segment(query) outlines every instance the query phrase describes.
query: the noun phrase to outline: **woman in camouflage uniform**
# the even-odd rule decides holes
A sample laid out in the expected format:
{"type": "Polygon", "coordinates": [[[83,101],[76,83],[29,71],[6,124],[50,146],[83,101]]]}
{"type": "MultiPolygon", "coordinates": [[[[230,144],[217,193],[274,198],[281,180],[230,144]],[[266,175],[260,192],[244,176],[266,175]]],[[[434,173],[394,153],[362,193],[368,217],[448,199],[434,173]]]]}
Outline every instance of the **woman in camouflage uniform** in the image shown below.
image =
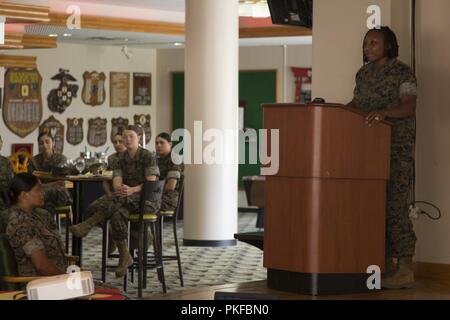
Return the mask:
{"type": "Polygon", "coordinates": [[[172,143],[171,136],[167,133],[163,132],[156,137],[155,144],[155,148],[158,155],[158,165],[160,173],[160,180],[166,180],[161,206],[161,211],[175,211],[179,197],[178,184],[183,174],[184,168],[184,164],[174,164],[172,157],[177,156],[172,153],[172,143]]]}
{"type": "Polygon", "coordinates": [[[408,196],[411,189],[414,170],[415,135],[415,124],[417,85],[416,79],[411,69],[405,64],[397,60],[399,48],[395,34],[387,26],[371,30],[365,36],[363,48],[364,61],[365,65],[360,69],[356,76],[356,86],[353,100],[348,105],[368,113],[366,120],[367,125],[371,127],[386,119],[393,124],[391,140],[391,171],[387,189],[386,258],[386,274],[382,281],[382,287],[387,288],[410,288],[414,282],[414,276],[412,268],[412,258],[414,254],[416,238],[409,215],[408,196]]]}
{"type": "MultiPolygon", "coordinates": [[[[5,157],[0,155],[0,194],[1,192],[0,201],[0,212],[7,208],[6,203],[5,203],[3,198],[6,194],[8,190],[10,182],[11,182],[14,177],[14,172],[10,160],[5,157]]],[[[2,137],[0,135],[0,150],[2,149],[3,143],[2,137]]]]}
{"type": "MultiPolygon", "coordinates": [[[[116,270],[116,277],[122,277],[133,262],[132,256],[129,253],[127,240],[128,234],[128,218],[130,214],[139,212],[139,202],[142,186],[145,181],[157,181],[159,173],[156,156],[154,153],[140,147],[139,142],[142,135],[142,129],[137,126],[128,126],[123,133],[124,142],[127,150],[119,155],[119,160],[113,171],[113,197],[109,203],[108,210],[95,212],[90,218],[80,224],[71,227],[71,231],[76,237],[85,237],[93,227],[109,218],[110,220],[114,240],[118,248],[120,257],[118,266],[116,270]]],[[[146,202],[146,211],[156,213],[159,209],[161,203],[146,202]]]]}
{"type": "MultiPolygon", "coordinates": [[[[86,212],[85,219],[87,219],[94,215],[96,212],[107,211],[109,207],[111,200],[114,195],[114,191],[112,188],[112,183],[109,181],[103,181],[103,187],[105,195],[101,197],[89,205],[86,212]]],[[[126,148],[123,142],[122,133],[117,133],[113,138],[113,145],[116,152],[108,157],[108,166],[107,170],[112,171],[114,167],[117,167],[119,159],[119,154],[125,152],[126,148]]],[[[111,227],[110,225],[109,236],[109,244],[108,253],[112,254],[116,249],[115,243],[112,237],[111,227]]]]}
{"type": "Polygon", "coordinates": [[[38,138],[39,154],[33,157],[29,163],[28,168],[28,172],[32,173],[35,171],[52,172],[53,168],[58,167],[62,167],[66,166],[67,159],[64,155],[54,152],[55,142],[53,137],[45,132],[39,134],[38,138]]]}
{"type": "MultiPolygon", "coordinates": [[[[28,165],[28,173],[32,174],[35,171],[52,172],[55,167],[65,167],[67,163],[67,158],[63,155],[54,152],[55,143],[54,138],[47,133],[45,132],[38,135],[39,154],[38,154],[32,158],[28,165]]],[[[49,211],[52,214],[56,214],[55,210],[57,207],[71,205],[72,201],[71,197],[68,191],[65,187],[65,183],[62,181],[44,184],[45,196],[45,209],[49,211]]]]}
{"type": "Polygon", "coordinates": [[[54,220],[50,214],[41,211],[38,215],[36,210],[44,204],[44,191],[37,177],[29,174],[18,174],[12,180],[9,191],[12,207],[7,210],[9,215],[6,231],[11,246],[15,255],[20,276],[48,276],[64,274],[67,267],[64,244],[62,240],[54,220]]]}

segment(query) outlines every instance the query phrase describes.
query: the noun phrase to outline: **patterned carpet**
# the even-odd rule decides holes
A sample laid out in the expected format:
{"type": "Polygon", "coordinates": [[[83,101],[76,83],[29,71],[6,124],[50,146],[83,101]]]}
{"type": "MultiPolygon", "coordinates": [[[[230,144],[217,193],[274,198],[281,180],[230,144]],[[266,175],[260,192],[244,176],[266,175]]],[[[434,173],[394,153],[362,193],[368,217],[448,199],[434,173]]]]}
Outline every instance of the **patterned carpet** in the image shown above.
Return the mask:
{"type": "MultiPolygon", "coordinates": [[[[183,223],[179,222],[177,226],[180,245],[184,282],[184,287],[180,286],[177,263],[176,261],[166,262],[164,266],[166,282],[168,292],[215,285],[263,280],[267,277],[266,270],[263,266],[263,252],[256,248],[245,243],[238,242],[237,246],[220,248],[183,247],[181,239],[183,239],[183,223]]],[[[83,241],[83,268],[92,272],[95,280],[101,280],[101,240],[102,234],[100,228],[95,228],[83,241]]],[[[258,231],[255,227],[256,221],[256,213],[239,213],[238,219],[239,223],[238,228],[239,232],[247,232],[258,231]]],[[[148,275],[147,287],[144,291],[144,297],[162,293],[162,287],[157,279],[155,270],[149,270],[148,275]]],[[[164,254],[175,255],[175,248],[171,222],[166,222],[164,228],[164,254]]],[[[112,268],[107,275],[107,284],[122,289],[123,281],[115,278],[112,268]]],[[[137,280],[134,284],[129,281],[128,286],[128,295],[132,298],[137,297],[137,280]]],[[[239,193],[240,206],[244,202],[242,193],[239,193]]],[[[116,258],[107,262],[112,265],[118,262],[116,258]]]]}

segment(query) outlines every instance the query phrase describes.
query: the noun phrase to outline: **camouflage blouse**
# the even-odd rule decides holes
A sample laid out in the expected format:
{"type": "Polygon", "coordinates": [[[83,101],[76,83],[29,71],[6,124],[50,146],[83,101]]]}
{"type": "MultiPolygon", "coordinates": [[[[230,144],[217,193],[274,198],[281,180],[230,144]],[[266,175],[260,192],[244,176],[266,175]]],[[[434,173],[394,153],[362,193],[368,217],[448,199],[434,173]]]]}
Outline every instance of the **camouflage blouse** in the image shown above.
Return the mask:
{"type": "MultiPolygon", "coordinates": [[[[359,71],[356,76],[356,87],[354,91],[354,102],[356,106],[364,112],[382,111],[391,108],[399,106],[403,97],[408,96],[417,96],[417,81],[410,67],[396,59],[389,59],[383,66],[376,68],[375,64],[371,63],[364,65],[359,71]]],[[[397,119],[389,118],[387,120],[393,123],[392,134],[392,145],[414,144],[415,138],[414,118],[410,118],[397,119]]]]}
{"type": "Polygon", "coordinates": [[[8,222],[6,230],[12,248],[15,255],[20,276],[39,276],[38,272],[32,263],[31,256],[38,250],[45,250],[48,259],[52,262],[59,268],[65,271],[67,267],[64,244],[58,231],[55,221],[47,211],[41,209],[33,211],[33,214],[29,214],[16,206],[12,206],[8,211],[8,222]]]}
{"type": "Polygon", "coordinates": [[[128,152],[124,152],[119,155],[119,160],[116,165],[113,169],[113,178],[117,176],[121,176],[123,180],[123,184],[133,187],[140,185],[144,183],[147,177],[152,176],[159,176],[160,174],[157,163],[157,159],[155,153],[145,149],[139,148],[134,158],[130,158],[128,152]]]}
{"type": "Polygon", "coordinates": [[[0,156],[0,190],[7,190],[9,186],[9,184],[12,180],[14,177],[14,172],[10,161],[6,157],[0,156]]]}
{"type": "Polygon", "coordinates": [[[119,154],[121,154],[117,152],[113,154],[112,153],[109,157],[108,155],[108,166],[107,170],[111,171],[112,170],[117,166],[119,159],[119,154]]]}
{"type": "Polygon", "coordinates": [[[50,160],[45,162],[43,154],[39,154],[33,157],[28,166],[28,173],[34,173],[32,172],[36,170],[39,171],[48,172],[52,172],[53,168],[56,167],[62,167],[66,165],[67,158],[63,155],[62,154],[54,153],[50,160]]]}
{"type": "Polygon", "coordinates": [[[173,160],[172,159],[172,154],[170,154],[164,157],[159,157],[158,155],[158,165],[160,173],[160,174],[159,178],[162,180],[175,179],[179,180],[181,177],[183,173],[184,169],[184,164],[174,164],[173,160]]]}
{"type": "MultiPolygon", "coordinates": [[[[10,183],[14,177],[14,172],[12,166],[10,162],[6,157],[0,156],[0,192],[2,193],[7,192],[10,183]]],[[[6,209],[6,205],[3,200],[1,196],[0,197],[0,211],[6,209]]]]}

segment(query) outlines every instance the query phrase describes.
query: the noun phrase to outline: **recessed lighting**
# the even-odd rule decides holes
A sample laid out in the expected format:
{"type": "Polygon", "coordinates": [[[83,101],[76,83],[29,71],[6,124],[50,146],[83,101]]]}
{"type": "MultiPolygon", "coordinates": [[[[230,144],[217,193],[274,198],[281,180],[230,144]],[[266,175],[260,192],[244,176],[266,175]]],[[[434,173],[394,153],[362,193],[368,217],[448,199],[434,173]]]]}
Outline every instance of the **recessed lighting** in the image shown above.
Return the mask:
{"type": "Polygon", "coordinates": [[[58,37],[58,34],[50,34],[47,36],[52,37],[58,37]]]}
{"type": "Polygon", "coordinates": [[[184,44],[180,42],[176,42],[175,41],[174,46],[181,46],[184,44]]]}
{"type": "Polygon", "coordinates": [[[72,34],[66,33],[62,35],[65,37],[69,37],[73,35],[72,34]]]}

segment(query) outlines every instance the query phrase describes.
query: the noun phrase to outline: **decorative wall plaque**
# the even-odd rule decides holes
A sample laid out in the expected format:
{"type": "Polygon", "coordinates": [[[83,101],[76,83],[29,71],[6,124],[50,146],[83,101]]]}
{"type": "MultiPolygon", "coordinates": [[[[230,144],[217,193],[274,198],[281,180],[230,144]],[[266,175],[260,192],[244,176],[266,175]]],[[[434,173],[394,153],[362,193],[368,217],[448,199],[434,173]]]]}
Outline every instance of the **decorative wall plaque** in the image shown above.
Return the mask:
{"type": "Polygon", "coordinates": [[[55,152],[58,153],[62,154],[63,153],[64,143],[64,125],[60,122],[53,116],[50,116],[49,118],[42,123],[39,127],[39,134],[43,132],[49,133],[53,138],[55,142],[55,152]]]}
{"type": "Polygon", "coordinates": [[[107,124],[107,119],[103,119],[98,117],[94,119],[89,119],[88,124],[89,124],[88,133],[88,144],[92,146],[97,147],[101,146],[105,144],[107,139],[107,132],[106,128],[107,124]]]}
{"type": "Polygon", "coordinates": [[[112,118],[112,124],[111,137],[110,137],[112,142],[113,141],[113,137],[118,133],[120,133],[121,134],[125,128],[129,125],[129,120],[124,118],[118,117],[120,118],[112,118]]]}
{"type": "Polygon", "coordinates": [[[71,144],[72,145],[76,145],[80,144],[83,140],[84,136],[83,129],[83,119],[81,118],[68,118],[67,121],[67,132],[66,136],[67,142],[71,144]]]}
{"type": "Polygon", "coordinates": [[[83,75],[84,83],[82,95],[82,99],[85,104],[93,106],[97,106],[103,104],[105,100],[105,83],[106,77],[104,73],[99,73],[95,71],[91,72],[86,71],[83,75]]]}
{"type": "Polygon", "coordinates": [[[51,78],[53,80],[60,80],[59,88],[51,90],[47,98],[49,109],[54,112],[62,113],[69,107],[72,102],[73,98],[77,97],[78,85],[68,83],[71,81],[77,81],[73,76],[69,74],[69,70],[59,68],[59,73],[51,78]]]}
{"type": "Polygon", "coordinates": [[[130,73],[126,72],[110,72],[110,107],[129,107],[130,91],[130,73]]]}
{"type": "Polygon", "coordinates": [[[134,105],[151,105],[151,73],[133,73],[133,99],[134,105]]]}
{"type": "Polygon", "coordinates": [[[144,143],[148,144],[150,142],[151,138],[151,133],[152,135],[151,128],[151,117],[152,116],[143,114],[141,115],[134,115],[134,124],[136,125],[140,125],[143,127],[145,134],[146,142],[144,143]]]}
{"type": "Polygon", "coordinates": [[[42,106],[41,86],[42,82],[42,78],[37,69],[28,69],[14,68],[6,70],[5,77],[4,88],[3,117],[6,126],[15,134],[23,138],[32,132],[38,127],[41,120],[43,111],[42,106]]]}

